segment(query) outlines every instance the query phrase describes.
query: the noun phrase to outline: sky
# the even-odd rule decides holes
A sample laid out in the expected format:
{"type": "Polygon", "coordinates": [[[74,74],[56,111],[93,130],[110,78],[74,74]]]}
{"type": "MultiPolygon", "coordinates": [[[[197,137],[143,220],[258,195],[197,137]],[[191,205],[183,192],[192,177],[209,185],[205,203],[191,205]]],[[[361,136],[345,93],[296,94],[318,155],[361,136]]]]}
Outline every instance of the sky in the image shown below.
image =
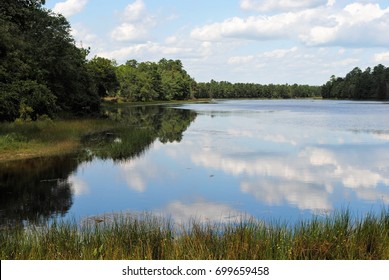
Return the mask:
{"type": "Polygon", "coordinates": [[[378,64],[389,66],[389,0],[374,1],[360,0],[201,0],[46,0],[45,7],[65,16],[73,27],[71,32],[79,46],[91,48],[90,58],[100,56],[115,60],[120,65],[131,59],[139,61],[158,61],[162,58],[181,60],[186,71],[198,82],[207,82],[213,79],[217,81],[244,82],[267,84],[300,84],[321,85],[328,81],[332,75],[343,77],[356,66],[364,70],[368,67],[372,68],[378,64]]]}

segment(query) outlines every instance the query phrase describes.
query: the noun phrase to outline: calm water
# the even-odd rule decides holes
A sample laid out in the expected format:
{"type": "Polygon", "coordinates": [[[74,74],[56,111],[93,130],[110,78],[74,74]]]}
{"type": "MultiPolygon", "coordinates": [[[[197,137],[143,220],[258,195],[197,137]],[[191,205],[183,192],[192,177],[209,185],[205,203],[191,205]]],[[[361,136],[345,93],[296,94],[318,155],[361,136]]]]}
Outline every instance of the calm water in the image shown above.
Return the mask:
{"type": "Polygon", "coordinates": [[[1,223],[18,223],[28,221],[45,221],[54,217],[80,219],[91,216],[117,212],[151,212],[169,216],[178,222],[188,221],[191,217],[203,221],[227,221],[243,215],[265,220],[293,221],[346,208],[360,214],[371,211],[377,211],[389,205],[389,103],[308,100],[246,100],[242,101],[219,101],[214,104],[192,104],[169,108],[158,106],[121,109],[110,113],[128,128],[103,135],[93,135],[86,139],[84,154],[4,164],[0,168],[0,213],[1,223]]]}

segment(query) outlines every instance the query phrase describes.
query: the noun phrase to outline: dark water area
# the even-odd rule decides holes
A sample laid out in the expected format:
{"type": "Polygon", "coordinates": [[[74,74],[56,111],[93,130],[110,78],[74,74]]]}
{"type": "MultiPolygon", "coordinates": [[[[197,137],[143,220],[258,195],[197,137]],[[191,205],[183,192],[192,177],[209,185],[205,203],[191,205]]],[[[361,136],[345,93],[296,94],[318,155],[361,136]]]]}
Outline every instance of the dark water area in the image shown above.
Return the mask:
{"type": "Polygon", "coordinates": [[[378,212],[389,203],[389,104],[382,102],[369,102],[306,100],[230,100],[207,104],[191,104],[176,106],[119,107],[106,113],[120,125],[116,129],[85,137],[81,153],[66,156],[7,162],[0,165],[0,224],[45,223],[55,218],[80,220],[93,216],[109,215],[115,213],[137,213],[148,212],[168,217],[179,223],[184,223],[193,218],[199,221],[228,222],[244,216],[266,221],[278,220],[291,222],[348,208],[357,215],[363,215],[368,212],[378,212]]]}

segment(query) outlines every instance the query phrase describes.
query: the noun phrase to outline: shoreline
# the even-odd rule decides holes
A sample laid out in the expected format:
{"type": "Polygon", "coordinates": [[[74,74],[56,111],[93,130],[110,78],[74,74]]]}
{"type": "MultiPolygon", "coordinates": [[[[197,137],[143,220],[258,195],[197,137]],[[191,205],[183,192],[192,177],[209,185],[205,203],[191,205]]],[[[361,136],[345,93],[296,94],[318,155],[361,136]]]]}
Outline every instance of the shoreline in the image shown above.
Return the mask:
{"type": "Polygon", "coordinates": [[[265,259],[272,260],[389,260],[389,212],[387,208],[377,215],[369,214],[363,217],[355,217],[347,210],[331,214],[322,219],[315,216],[309,220],[303,220],[293,225],[277,222],[267,224],[251,219],[228,224],[198,223],[192,220],[188,222],[188,228],[182,227],[177,231],[171,221],[156,217],[146,213],[143,217],[135,216],[117,216],[113,221],[107,222],[102,219],[93,219],[81,226],[75,222],[53,222],[49,225],[0,229],[0,258],[4,260],[26,259],[71,260],[118,260],[122,259],[141,260],[234,260],[238,259],[245,260],[265,259]]]}

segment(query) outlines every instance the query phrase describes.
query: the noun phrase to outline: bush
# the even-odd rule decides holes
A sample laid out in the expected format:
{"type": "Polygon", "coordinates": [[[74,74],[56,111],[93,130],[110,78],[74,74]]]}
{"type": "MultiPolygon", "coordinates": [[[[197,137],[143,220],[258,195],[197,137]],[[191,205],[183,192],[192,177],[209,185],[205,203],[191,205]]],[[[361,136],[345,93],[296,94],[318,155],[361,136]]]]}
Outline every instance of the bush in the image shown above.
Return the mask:
{"type": "Polygon", "coordinates": [[[18,94],[14,92],[8,91],[5,89],[0,89],[2,93],[0,96],[0,121],[12,121],[16,119],[19,115],[19,101],[18,94]]]}
{"type": "Polygon", "coordinates": [[[2,84],[0,88],[3,93],[0,97],[0,121],[13,121],[18,117],[24,120],[37,120],[38,116],[45,115],[52,117],[57,110],[56,102],[56,98],[49,89],[45,85],[37,83],[36,81],[27,80],[25,81],[19,81],[6,85],[2,84]]]}

